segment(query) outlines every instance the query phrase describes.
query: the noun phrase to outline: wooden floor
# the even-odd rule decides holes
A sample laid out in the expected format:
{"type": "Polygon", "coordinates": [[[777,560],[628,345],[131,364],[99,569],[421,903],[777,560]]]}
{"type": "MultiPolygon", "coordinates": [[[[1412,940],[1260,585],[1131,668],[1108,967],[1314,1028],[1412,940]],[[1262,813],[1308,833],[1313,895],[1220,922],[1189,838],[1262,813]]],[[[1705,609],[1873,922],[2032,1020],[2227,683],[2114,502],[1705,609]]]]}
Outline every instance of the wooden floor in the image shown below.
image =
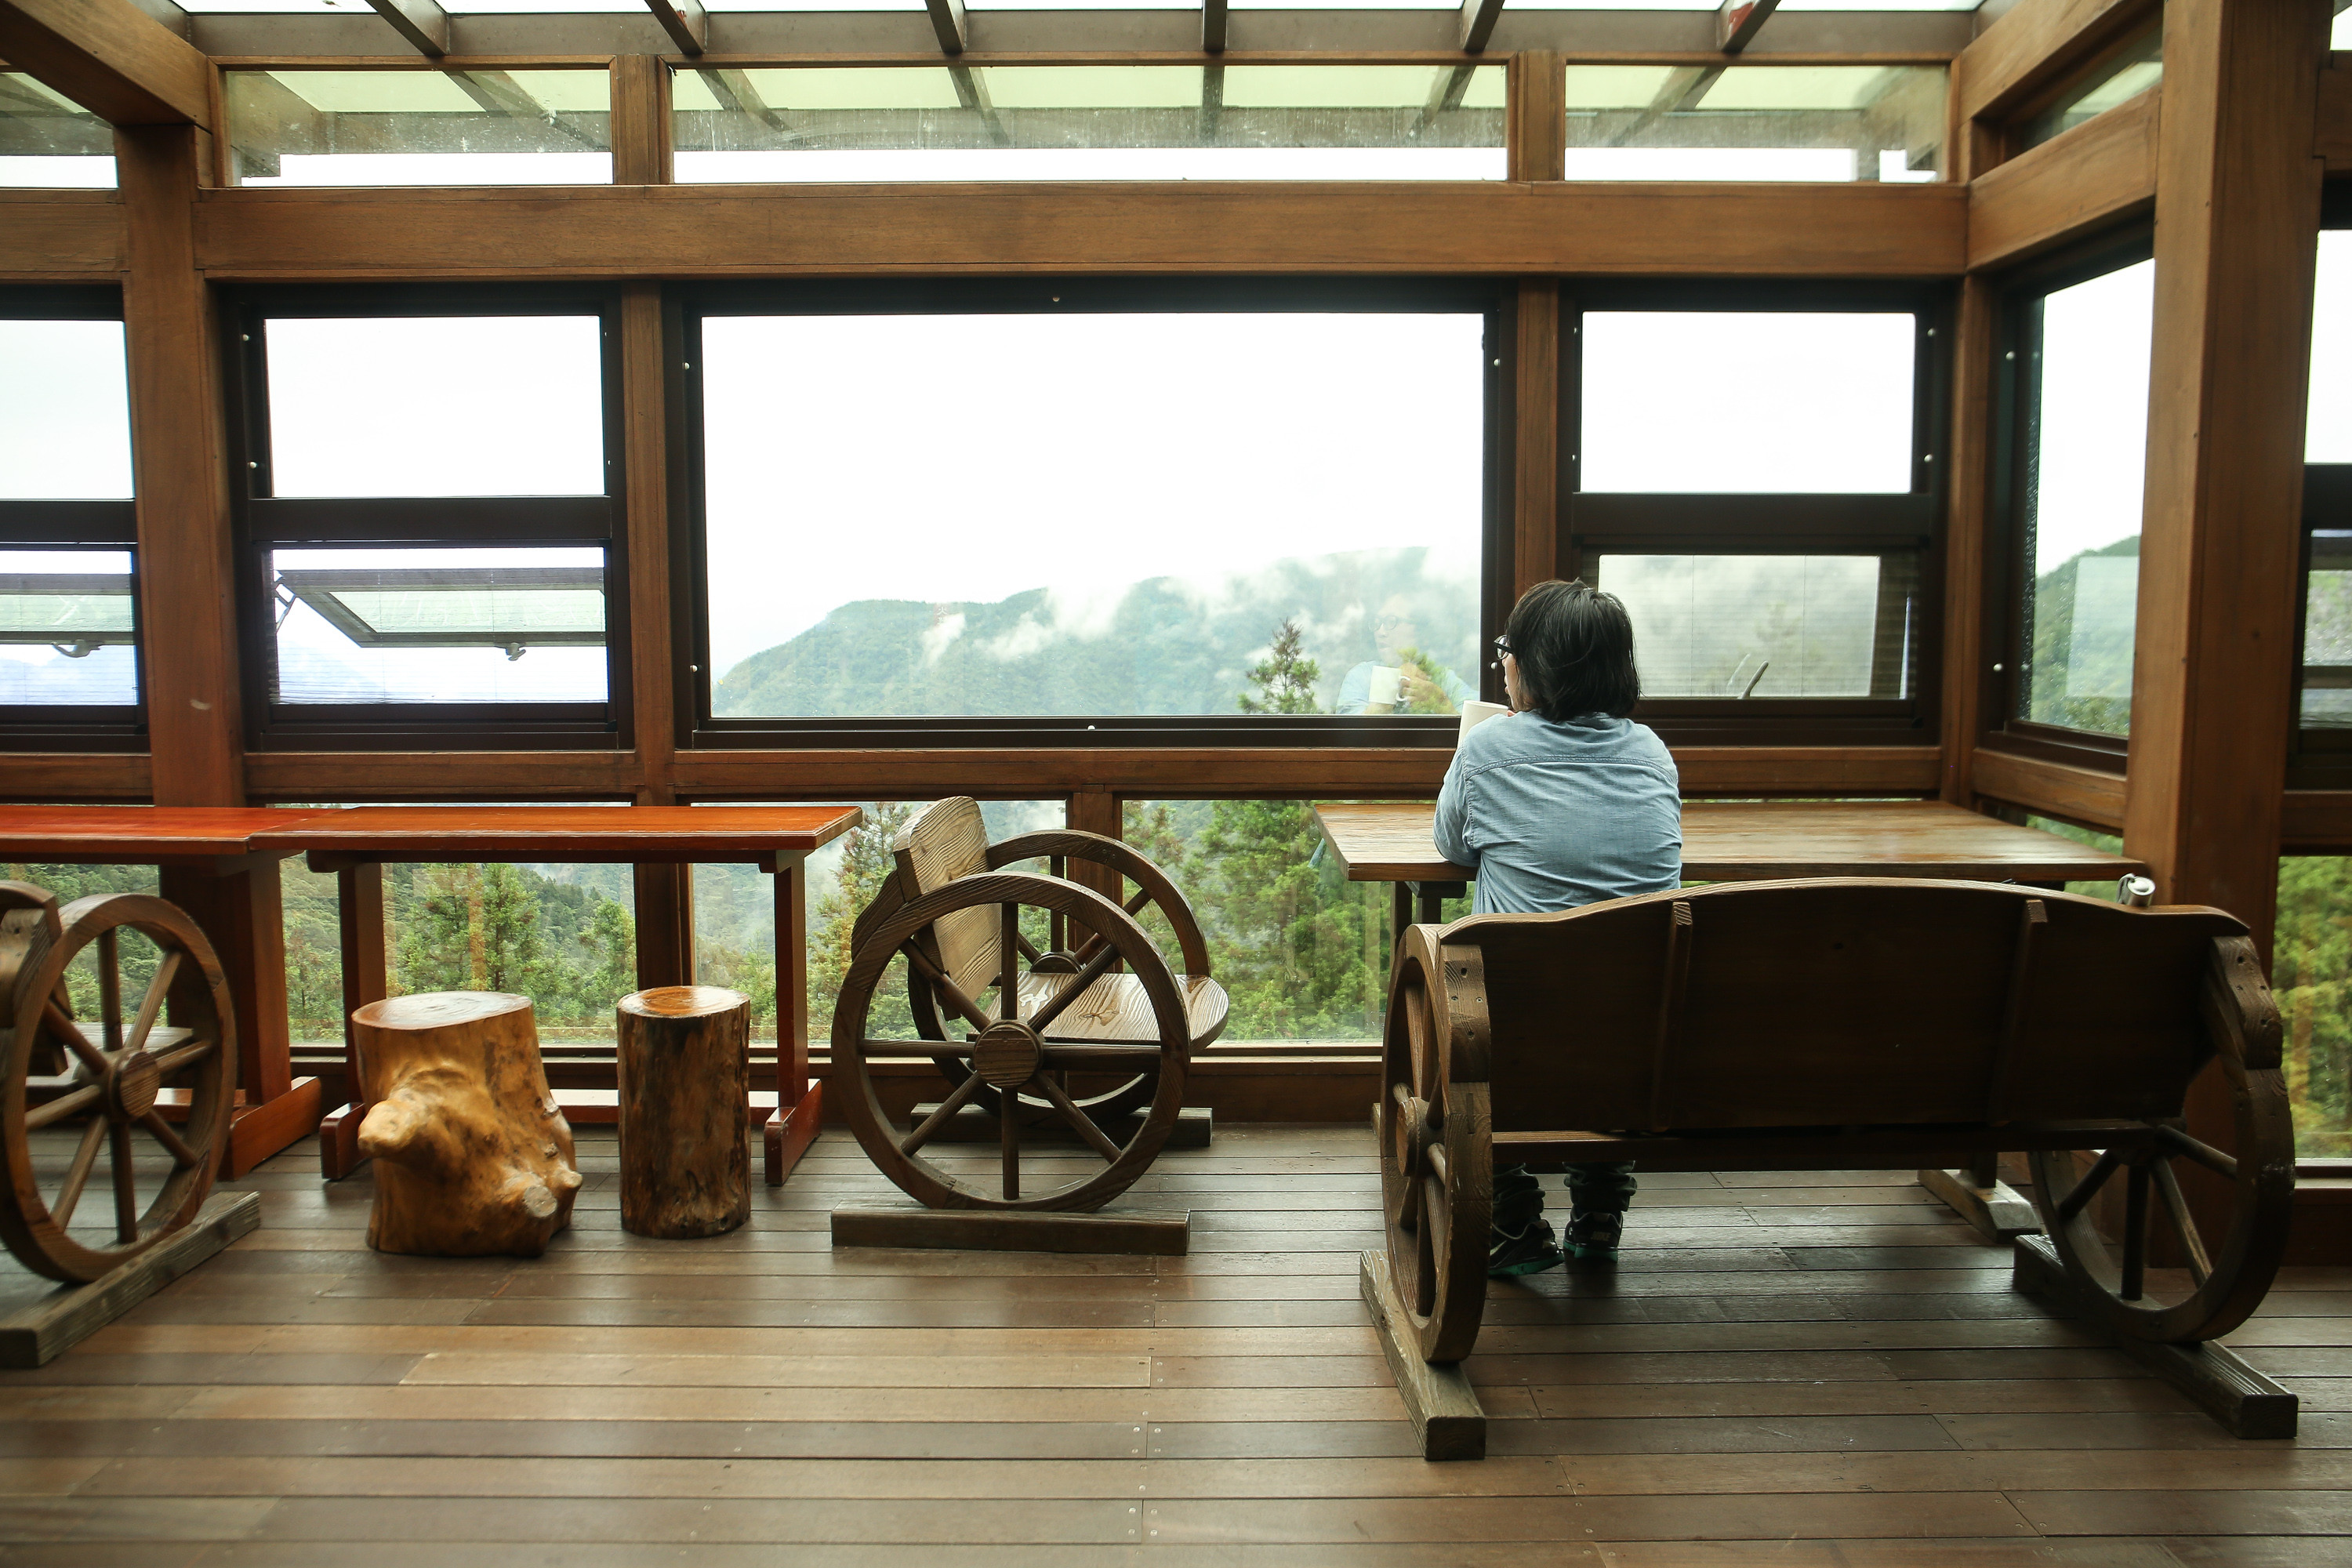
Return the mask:
{"type": "Polygon", "coordinates": [[[264,1193],[264,1227],[46,1369],[0,1374],[0,1564],[2352,1564],[2352,1269],[2294,1270],[2235,1345],[2305,1399],[2298,1442],[2237,1443],[2122,1357],[2009,1289],[2006,1261],[1906,1179],[1879,1173],[1648,1177],[1615,1280],[1558,1272],[1496,1289],[1474,1370],[1496,1422],[1488,1462],[1435,1467],[1421,1462],[1357,1297],[1358,1250],[1374,1242],[1376,1174],[1364,1131],[1223,1125],[1212,1150],[1166,1154],[1137,1194],[1193,1212],[1192,1256],[1166,1260],[831,1251],[826,1210],[889,1193],[851,1141],[830,1131],[782,1191],[756,1187],[752,1225],[715,1241],[646,1242],[620,1232],[611,1136],[585,1131],[577,1225],[540,1261],[379,1258],[364,1248],[368,1177],[322,1188],[305,1144],[239,1184],[264,1193]]]}

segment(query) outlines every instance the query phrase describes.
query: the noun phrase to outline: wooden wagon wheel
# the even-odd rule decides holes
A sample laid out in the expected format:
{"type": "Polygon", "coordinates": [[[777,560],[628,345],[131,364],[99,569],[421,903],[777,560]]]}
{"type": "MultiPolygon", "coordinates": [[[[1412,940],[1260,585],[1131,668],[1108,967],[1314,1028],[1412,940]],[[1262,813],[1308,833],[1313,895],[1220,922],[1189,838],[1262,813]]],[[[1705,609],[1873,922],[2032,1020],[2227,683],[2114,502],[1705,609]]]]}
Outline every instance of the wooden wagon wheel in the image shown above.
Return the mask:
{"type": "Polygon", "coordinates": [[[2206,1070],[2221,1074],[2234,1110],[2234,1157],[2189,1135],[2176,1120],[2150,1124],[2144,1138],[2098,1152],[2085,1172],[2069,1150],[2032,1154],[2036,1205],[2052,1245],[2100,1326],[2119,1336],[2169,1343],[2211,1340],[2240,1326],[2263,1300],[2283,1258],[2294,1201],[2294,1164],[2292,1121],[2280,1062],[2280,1022],[2250,939],[2218,939],[2206,1012],[2216,1048],[2206,1070]],[[2183,1166],[2200,1167],[2231,1185],[2231,1214],[2227,1231],[2215,1246],[2200,1232],[2179,1179],[2183,1166]],[[2091,1202],[2119,1171],[2126,1181],[2119,1239],[2102,1235],[2091,1202]],[[2150,1270],[2149,1237],[2155,1214],[2162,1214],[2184,1269],[2150,1270]]]}
{"type": "MultiPolygon", "coordinates": [[[[42,944],[54,943],[62,931],[56,895],[30,883],[0,880],[0,1039],[15,1025],[15,984],[37,941],[42,944]]],[[[68,1068],[64,1047],[49,1030],[37,1027],[27,1064],[28,1072],[53,1077],[68,1068]]],[[[51,997],[63,1016],[72,1017],[69,992],[62,978],[51,997]]]]}
{"type": "Polygon", "coordinates": [[[1383,1040],[1383,1078],[1377,1128],[1391,1278],[1426,1362],[1456,1363],[1471,1352],[1483,1313],[1491,1226],[1493,1164],[1488,1057],[1489,1034],[1484,1002],[1483,957],[1475,946],[1436,948],[1429,927],[1411,928],[1393,978],[1383,1040]]]}
{"type": "Polygon", "coordinates": [[[1061,879],[1021,873],[990,872],[965,877],[861,925],[834,1015],[829,1106],[837,1100],[866,1153],[900,1188],[931,1207],[1090,1212],[1124,1192],[1160,1152],[1181,1110],[1190,1045],[1187,1008],[1168,966],[1139,925],[1103,895],[1061,879]],[[1001,1116],[1002,1191],[992,1194],[935,1165],[920,1153],[927,1142],[983,1088],[1037,1094],[1105,1163],[1105,1168],[1042,1194],[1022,1194],[1019,1163],[1023,1118],[1001,1116]],[[919,937],[932,922],[959,910],[1000,907],[1000,951],[1013,955],[992,1011],[963,994],[930,960],[919,937]],[[1124,961],[1143,986],[1159,1036],[1155,1044],[1081,1044],[1048,1041],[1052,1022],[1118,961],[1124,961]],[[886,965],[902,952],[971,1032],[960,1047],[934,1047],[929,1042],[870,1038],[866,1032],[873,994],[886,965]],[[1024,1016],[1019,999],[1024,952],[1016,939],[1020,911],[1026,907],[1061,914],[1108,937],[1088,962],[1024,1016]],[[962,1082],[923,1122],[904,1134],[895,1130],[877,1096],[868,1059],[922,1054],[949,1058],[964,1068],[962,1082]],[[1156,1084],[1149,1113],[1122,1145],[1103,1131],[1058,1087],[1055,1071],[1148,1068],[1156,1084]]]}
{"type": "Polygon", "coordinates": [[[156,897],[125,893],[91,896],[64,907],[56,935],[36,933],[16,979],[0,1079],[0,1152],[6,1163],[6,1188],[0,1192],[0,1239],[34,1272],[69,1283],[93,1280],[147,1249],[192,1219],[209,1193],[228,1135],[234,1084],[234,1015],[226,980],[206,939],[183,910],[156,897]],[[75,956],[94,946],[101,996],[98,1017],[76,1022],[55,1005],[55,997],[75,956]],[[126,928],[149,937],[162,954],[153,978],[126,1019],[118,951],[119,935],[126,928]],[[68,1231],[104,1145],[107,1152],[113,1237],[68,1231]],[[54,1182],[36,1174],[31,1135],[80,1119],[84,1124],[73,1158],[54,1182]],[[70,1083],[43,1098],[27,1092],[36,1037],[45,1031],[64,1046],[71,1064],[70,1083]],[[159,1091],[168,1087],[186,1091],[185,1121],[176,1127],[158,1109],[159,1091]],[[137,1168],[142,1140],[170,1160],[163,1173],[137,1168]],[[168,996],[174,1003],[175,1025],[158,1024],[168,996]]]}
{"type": "MultiPolygon", "coordinates": [[[[1119,907],[1132,919],[1158,910],[1174,934],[1185,975],[1207,976],[1211,972],[1206,945],[1188,900],[1153,863],[1118,839],[1074,830],[1052,830],[1017,837],[989,847],[986,863],[991,870],[1045,858],[1051,877],[1065,879],[1067,860],[1082,859],[1110,867],[1138,888],[1119,907]]],[[[1020,944],[1033,973],[1076,973],[1100,951],[1106,938],[1078,919],[1055,912],[1049,915],[1046,946],[1041,951],[1024,938],[1020,944]]],[[[1157,1092],[1156,1064],[1127,1080],[1091,1095],[1069,1093],[1066,1077],[1060,1086],[1069,1100],[1098,1124],[1111,1124],[1153,1100],[1157,1092]]],[[[918,967],[908,968],[908,997],[918,1033],[927,1039],[944,1040],[950,1037],[936,993],[918,967]]],[[[1017,1113],[1031,1126],[1049,1124],[1060,1116],[1056,1104],[1034,1092],[1015,1093],[1017,1113]]],[[[945,1053],[933,1058],[953,1093],[973,1076],[965,1058],[945,1053]]],[[[1003,1115],[1003,1095],[984,1082],[971,1090],[970,1102],[998,1117],[1003,1115]]]]}

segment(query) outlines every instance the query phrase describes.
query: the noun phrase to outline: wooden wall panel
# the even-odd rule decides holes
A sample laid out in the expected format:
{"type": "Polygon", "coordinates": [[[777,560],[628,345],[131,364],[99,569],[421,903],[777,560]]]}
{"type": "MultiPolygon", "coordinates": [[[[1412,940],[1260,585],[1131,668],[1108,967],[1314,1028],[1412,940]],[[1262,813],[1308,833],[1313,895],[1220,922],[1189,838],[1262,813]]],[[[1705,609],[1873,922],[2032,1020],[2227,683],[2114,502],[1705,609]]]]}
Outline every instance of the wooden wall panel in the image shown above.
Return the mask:
{"type": "Polygon", "coordinates": [[[1969,186],[1969,266],[1972,270],[2021,259],[2146,210],[2155,200],[2162,89],[2152,89],[2109,111],[1979,175],[1969,186]]]}
{"type": "Polygon", "coordinates": [[[2273,919],[2286,754],[2291,736],[2309,314],[2323,165],[2311,153],[2327,20],[2324,10],[2283,0],[2170,0],[2157,201],[2155,318],[2126,846],[2153,866],[2163,900],[2217,904],[2246,921],[2266,950],[2273,919]]]}
{"type": "Polygon", "coordinates": [[[93,804],[145,803],[152,793],[151,760],[145,753],[0,752],[0,800],[52,804],[93,804]]]}
{"type": "Polygon", "coordinates": [[[2074,766],[2013,752],[1980,749],[1973,751],[1969,785],[1973,794],[2041,812],[2067,820],[2118,831],[2124,826],[2127,782],[2122,775],[2074,766]]]}
{"type": "Polygon", "coordinates": [[[0,192],[0,282],[111,282],[127,263],[127,230],[122,205],[114,192],[0,192]]]}
{"type": "Polygon", "coordinates": [[[2007,111],[2058,75],[2145,21],[2158,8],[2152,0],[2020,0],[1965,48],[1954,63],[1954,94],[1958,115],[1963,122],[2007,111]]]}
{"type": "Polygon", "coordinates": [[[1202,272],[1343,273],[1956,276],[1965,268],[1967,192],[1944,184],[1711,185],[1463,184],[1135,184],[900,186],[659,186],[413,191],[229,190],[207,193],[198,211],[201,262],[215,279],[367,278],[708,277],[880,273],[1202,272]]]}
{"type": "Polygon", "coordinates": [[[246,759],[247,790],[255,802],[403,802],[514,800],[628,800],[636,797],[645,775],[635,754],[614,752],[252,752],[246,759]]]}

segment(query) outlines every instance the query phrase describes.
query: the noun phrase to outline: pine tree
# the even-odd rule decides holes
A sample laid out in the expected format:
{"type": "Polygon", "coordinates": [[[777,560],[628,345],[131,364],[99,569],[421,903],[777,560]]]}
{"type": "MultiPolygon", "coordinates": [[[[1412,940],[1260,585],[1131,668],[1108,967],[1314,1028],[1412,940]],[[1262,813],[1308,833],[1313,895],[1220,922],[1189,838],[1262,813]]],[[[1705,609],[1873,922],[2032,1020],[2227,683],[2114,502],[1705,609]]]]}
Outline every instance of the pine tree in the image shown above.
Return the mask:
{"type": "MultiPolygon", "coordinates": [[[[912,803],[877,803],[866,805],[864,822],[846,836],[834,886],[822,894],[813,913],[808,942],[810,1026],[813,1035],[822,1039],[829,1034],[834,1009],[852,957],[851,937],[856,921],[896,869],[890,844],[919,807],[912,803]]],[[[869,1009],[867,1032],[875,1037],[914,1036],[912,1015],[904,992],[903,958],[892,962],[877,985],[869,1009]]]]}
{"type": "Polygon", "coordinates": [[[620,999],[636,990],[634,919],[617,901],[599,896],[587,923],[576,939],[588,965],[578,987],[582,1004],[579,1012],[588,1018],[610,1014],[620,999]]]}
{"type": "Polygon", "coordinates": [[[1251,669],[1247,677],[1259,689],[1255,696],[1244,692],[1236,699],[1240,711],[1252,714],[1311,714],[1319,711],[1313,690],[1321,672],[1318,662],[1303,655],[1301,634],[1294,619],[1285,619],[1276,632],[1267,658],[1251,669]]]}

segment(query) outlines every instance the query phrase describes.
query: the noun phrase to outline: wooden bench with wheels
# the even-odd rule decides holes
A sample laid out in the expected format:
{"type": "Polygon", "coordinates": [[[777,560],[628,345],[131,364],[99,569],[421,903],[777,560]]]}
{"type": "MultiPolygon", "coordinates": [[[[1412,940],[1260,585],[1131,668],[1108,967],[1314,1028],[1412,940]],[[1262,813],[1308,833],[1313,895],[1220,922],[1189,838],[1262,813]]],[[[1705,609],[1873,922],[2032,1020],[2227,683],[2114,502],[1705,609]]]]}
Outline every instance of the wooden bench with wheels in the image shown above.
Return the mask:
{"type": "Polygon", "coordinates": [[[2293,1435],[2295,1398],[2210,1342],[2243,1323],[2271,1285],[2285,1246],[2295,1174],[2276,1010],[2244,924],[2210,908],[2137,909],[2015,885],[1843,879],[1719,885],[1610,901],[1559,914],[1487,916],[1412,930],[1392,969],[1379,1111],[1387,1248],[1364,1255],[1364,1293],[1430,1458],[1483,1457],[1485,1421],[1458,1363],[1473,1351],[1483,1312],[1494,1166],[1632,1160],[1645,1171],[1964,1167],[1983,1152],[2027,1152],[2045,1235],[2018,1241],[2014,1280],[2061,1301],[2245,1437],[2293,1435]],[[2192,1081],[2235,1115],[2229,1149],[2208,1145],[2181,1124],[2192,1081]]]}
{"type": "Polygon", "coordinates": [[[836,1243],[991,1247],[1057,1250],[1183,1250],[1182,1216],[1080,1220],[1126,1191],[1167,1145],[1178,1122],[1191,1054],[1214,1041],[1226,1022],[1226,994],[1209,974],[1205,945],[1182,896],[1153,865],[1117,840],[1076,831],[1043,831],[989,845],[977,802],[960,796],[933,805],[903,829],[893,847],[898,870],[858,919],[834,1019],[829,1093],[877,1166],[926,1210],[841,1210],[833,1218],[836,1243]],[[924,1155],[969,1106],[992,1118],[1000,1154],[999,1179],[983,1189],[924,1155]],[[902,1131],[885,1112],[870,1066],[887,1059],[931,1059],[947,1079],[946,1096],[902,1131]],[[1024,1190],[1021,1152],[1048,1131],[1074,1137],[1102,1166],[1042,1192],[1024,1190]],[[917,1039],[874,1038],[867,1028],[875,997],[891,961],[903,955],[917,1039]],[[1060,874],[1074,858],[1111,867],[1139,889],[1123,905],[1060,874]],[[1178,975],[1136,917],[1154,906],[1168,917],[1185,971],[1178,975]],[[1044,858],[1051,875],[1002,869],[1044,858]]]}

